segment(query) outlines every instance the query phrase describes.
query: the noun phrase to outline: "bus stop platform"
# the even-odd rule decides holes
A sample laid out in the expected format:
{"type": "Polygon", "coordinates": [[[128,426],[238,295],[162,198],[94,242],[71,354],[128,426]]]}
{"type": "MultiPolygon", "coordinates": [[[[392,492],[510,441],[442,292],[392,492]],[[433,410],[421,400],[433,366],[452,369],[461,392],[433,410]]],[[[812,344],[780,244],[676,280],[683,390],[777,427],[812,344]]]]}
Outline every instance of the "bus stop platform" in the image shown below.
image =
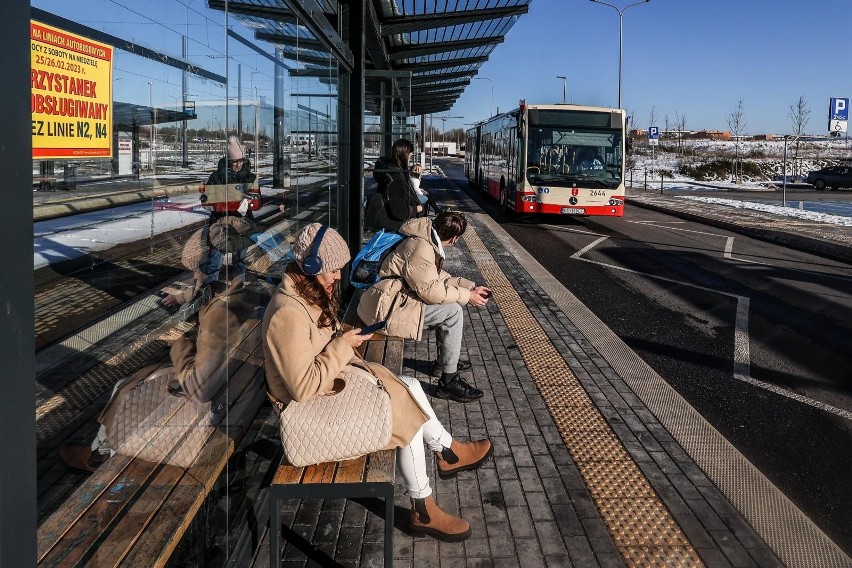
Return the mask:
{"type": "MultiPolygon", "coordinates": [[[[719,567],[849,567],[852,561],[673,389],[491,219],[448,178],[429,176],[423,182],[442,202],[468,214],[469,227],[459,244],[447,250],[446,271],[492,288],[493,300],[481,310],[467,305],[462,357],[473,364],[462,376],[485,393],[480,400],[466,404],[431,398],[438,416],[452,434],[462,440],[489,437],[494,445],[494,458],[477,471],[465,472],[450,480],[439,480],[427,455],[435,496],[439,506],[470,521],[473,536],[463,543],[442,543],[430,538],[413,538],[407,531],[409,502],[398,474],[395,496],[394,567],[495,567],[698,566],[719,567]]],[[[282,566],[381,566],[383,562],[383,521],[380,508],[358,501],[304,501],[290,503],[284,514],[285,534],[292,535],[283,550],[282,566]]],[[[403,372],[421,380],[428,395],[437,381],[428,375],[437,350],[432,333],[421,342],[405,341],[403,372]]],[[[269,563],[268,532],[262,536],[253,567],[266,567],[269,563]]]]}

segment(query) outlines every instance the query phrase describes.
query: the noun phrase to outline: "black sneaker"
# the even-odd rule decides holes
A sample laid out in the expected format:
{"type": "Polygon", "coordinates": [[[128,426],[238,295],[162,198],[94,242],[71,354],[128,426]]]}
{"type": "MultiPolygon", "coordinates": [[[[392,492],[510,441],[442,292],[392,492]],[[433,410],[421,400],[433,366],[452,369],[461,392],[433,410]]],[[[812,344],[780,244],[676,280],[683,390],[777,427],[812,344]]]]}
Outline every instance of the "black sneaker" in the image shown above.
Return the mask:
{"type": "MultiPolygon", "coordinates": [[[[441,366],[438,361],[434,361],[432,367],[431,372],[431,376],[436,378],[441,377],[443,371],[441,366]]],[[[468,360],[460,359],[457,365],[457,372],[468,370],[473,366],[468,360]]]]}
{"type": "Polygon", "coordinates": [[[480,399],[483,395],[482,391],[470,385],[458,376],[458,373],[454,373],[452,377],[448,377],[446,381],[442,378],[438,383],[435,393],[436,397],[464,403],[471,402],[480,399]]]}

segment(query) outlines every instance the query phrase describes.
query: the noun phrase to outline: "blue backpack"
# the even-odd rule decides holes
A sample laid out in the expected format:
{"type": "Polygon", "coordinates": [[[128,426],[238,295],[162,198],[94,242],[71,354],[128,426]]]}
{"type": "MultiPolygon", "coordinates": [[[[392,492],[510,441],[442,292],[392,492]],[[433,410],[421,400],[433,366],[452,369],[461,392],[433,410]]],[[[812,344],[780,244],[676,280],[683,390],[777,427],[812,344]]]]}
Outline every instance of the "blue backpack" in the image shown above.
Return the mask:
{"type": "Polygon", "coordinates": [[[405,237],[398,233],[385,231],[381,228],[356,255],[352,262],[352,267],[350,273],[350,281],[355,288],[364,289],[381,280],[378,273],[382,263],[388,255],[405,237]]]}

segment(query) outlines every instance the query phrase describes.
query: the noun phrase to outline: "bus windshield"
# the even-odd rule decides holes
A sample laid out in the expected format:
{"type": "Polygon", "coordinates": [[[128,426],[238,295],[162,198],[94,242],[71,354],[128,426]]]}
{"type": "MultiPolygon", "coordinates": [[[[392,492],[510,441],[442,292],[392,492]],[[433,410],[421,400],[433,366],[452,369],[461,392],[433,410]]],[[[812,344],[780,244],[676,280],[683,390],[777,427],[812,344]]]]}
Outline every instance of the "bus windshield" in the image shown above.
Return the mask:
{"type": "Polygon", "coordinates": [[[622,161],[622,132],[617,129],[593,127],[544,126],[531,123],[529,127],[529,142],[527,150],[527,177],[530,183],[538,185],[544,184],[553,185],[577,185],[606,188],[616,188],[621,183],[622,161]]]}

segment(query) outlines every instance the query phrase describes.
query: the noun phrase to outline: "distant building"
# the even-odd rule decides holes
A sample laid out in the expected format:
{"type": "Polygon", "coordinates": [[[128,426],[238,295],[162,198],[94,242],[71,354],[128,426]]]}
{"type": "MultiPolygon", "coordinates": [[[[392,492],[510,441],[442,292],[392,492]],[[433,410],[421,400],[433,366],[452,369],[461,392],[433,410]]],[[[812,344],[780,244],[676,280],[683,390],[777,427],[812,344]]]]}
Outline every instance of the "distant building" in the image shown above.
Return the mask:
{"type": "Polygon", "coordinates": [[[768,141],[773,140],[773,136],[774,135],[766,133],[768,134],[761,134],[752,136],[751,139],[757,141],[768,141]]]}
{"type": "Polygon", "coordinates": [[[726,141],[732,139],[732,134],[728,131],[706,130],[703,130],[690,133],[687,137],[693,139],[716,140],[722,140],[726,141]]]}

